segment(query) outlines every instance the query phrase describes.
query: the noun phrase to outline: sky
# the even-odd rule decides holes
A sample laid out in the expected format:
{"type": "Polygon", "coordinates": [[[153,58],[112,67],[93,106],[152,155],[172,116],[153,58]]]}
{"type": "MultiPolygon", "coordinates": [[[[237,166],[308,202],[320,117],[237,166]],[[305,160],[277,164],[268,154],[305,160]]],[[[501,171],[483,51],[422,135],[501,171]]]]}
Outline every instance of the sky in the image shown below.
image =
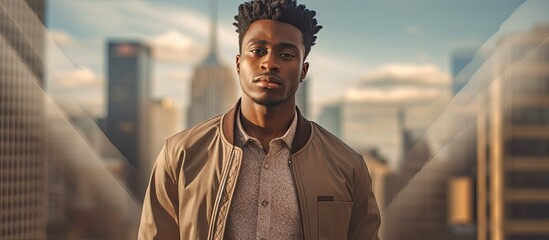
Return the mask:
{"type": "MultiPolygon", "coordinates": [[[[422,86],[427,80],[437,86],[450,84],[450,55],[461,49],[476,49],[488,43],[500,35],[530,28],[538,21],[548,22],[549,1],[495,0],[480,1],[472,0],[457,1],[447,0],[374,0],[358,1],[304,0],[299,2],[316,11],[319,24],[323,26],[307,60],[310,64],[308,79],[311,99],[315,115],[324,103],[335,101],[360,86],[370,79],[380,79],[379,74],[404,71],[416,76],[422,86]],[[427,72],[428,76],[420,77],[427,72]]],[[[48,0],[46,25],[51,39],[48,52],[48,87],[57,94],[76,100],[93,116],[105,116],[106,46],[108,40],[117,39],[140,40],[151,45],[154,51],[153,95],[157,97],[171,97],[180,108],[188,105],[188,86],[195,66],[204,60],[208,52],[210,15],[208,1],[174,0],[152,0],[148,1],[128,0],[48,0]]],[[[240,1],[226,0],[218,2],[218,37],[219,57],[224,64],[234,69],[235,56],[238,52],[238,37],[232,24],[240,1]]]]}

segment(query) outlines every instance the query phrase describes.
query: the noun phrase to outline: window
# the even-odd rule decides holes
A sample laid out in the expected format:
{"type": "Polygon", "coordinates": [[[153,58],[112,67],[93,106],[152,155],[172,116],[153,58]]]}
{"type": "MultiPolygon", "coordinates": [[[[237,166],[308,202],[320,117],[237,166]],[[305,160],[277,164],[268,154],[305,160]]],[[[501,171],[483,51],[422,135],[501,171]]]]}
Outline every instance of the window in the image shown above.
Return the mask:
{"type": "Polygon", "coordinates": [[[515,108],[511,110],[511,124],[537,124],[541,125],[545,124],[549,124],[549,108],[515,108]]]}
{"type": "Polygon", "coordinates": [[[549,156],[549,140],[539,139],[513,139],[509,141],[508,140],[506,145],[507,153],[513,156],[549,156]]]}
{"type": "Polygon", "coordinates": [[[512,187],[525,188],[549,188],[549,172],[545,172],[511,172],[506,175],[506,181],[508,185],[512,187]]]}

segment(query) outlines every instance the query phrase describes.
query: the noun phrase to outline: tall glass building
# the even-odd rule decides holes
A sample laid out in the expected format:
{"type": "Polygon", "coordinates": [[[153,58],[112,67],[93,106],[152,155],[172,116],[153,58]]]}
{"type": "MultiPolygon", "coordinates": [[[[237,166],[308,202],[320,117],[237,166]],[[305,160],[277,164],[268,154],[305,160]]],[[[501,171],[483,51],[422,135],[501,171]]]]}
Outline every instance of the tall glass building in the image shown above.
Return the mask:
{"type": "MultiPolygon", "coordinates": [[[[148,135],[147,127],[149,123],[148,104],[150,100],[151,62],[151,51],[149,47],[138,42],[128,41],[112,41],[108,43],[108,115],[105,122],[106,134],[113,144],[127,159],[132,166],[139,169],[146,165],[144,161],[152,161],[146,158],[149,156],[148,135]]],[[[142,198],[147,182],[134,172],[130,171],[128,177],[129,185],[133,192],[142,198]]]]}
{"type": "Polygon", "coordinates": [[[503,39],[492,55],[490,72],[491,84],[487,86],[487,90],[482,96],[483,102],[479,117],[477,138],[478,152],[478,187],[480,193],[477,197],[478,213],[478,240],[549,239],[549,65],[549,25],[540,25],[528,31],[514,33],[503,39]]]}
{"type": "Polygon", "coordinates": [[[44,77],[43,71],[44,67],[44,22],[45,4],[44,0],[1,0],[0,5],[0,239],[45,239],[46,225],[46,188],[45,181],[47,158],[44,137],[44,122],[45,116],[42,86],[44,77]]]}
{"type": "Polygon", "coordinates": [[[210,31],[210,45],[209,54],[205,61],[195,68],[193,77],[191,81],[190,96],[190,104],[187,117],[188,115],[187,127],[191,127],[201,122],[217,115],[222,114],[229,110],[234,105],[237,98],[236,93],[236,83],[233,77],[235,71],[220,63],[218,58],[217,47],[217,1],[210,1],[211,5],[211,15],[212,17],[210,31]]]}

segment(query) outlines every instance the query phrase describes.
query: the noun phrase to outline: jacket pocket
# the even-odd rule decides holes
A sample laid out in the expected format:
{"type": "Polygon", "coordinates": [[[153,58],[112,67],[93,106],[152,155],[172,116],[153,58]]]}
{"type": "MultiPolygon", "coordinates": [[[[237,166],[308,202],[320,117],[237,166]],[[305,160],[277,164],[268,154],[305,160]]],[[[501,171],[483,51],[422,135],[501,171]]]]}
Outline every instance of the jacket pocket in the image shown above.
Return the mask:
{"type": "Polygon", "coordinates": [[[318,239],[327,240],[332,240],[347,239],[347,234],[352,210],[353,202],[324,201],[317,201],[317,208],[318,220],[317,218],[318,239]]]}

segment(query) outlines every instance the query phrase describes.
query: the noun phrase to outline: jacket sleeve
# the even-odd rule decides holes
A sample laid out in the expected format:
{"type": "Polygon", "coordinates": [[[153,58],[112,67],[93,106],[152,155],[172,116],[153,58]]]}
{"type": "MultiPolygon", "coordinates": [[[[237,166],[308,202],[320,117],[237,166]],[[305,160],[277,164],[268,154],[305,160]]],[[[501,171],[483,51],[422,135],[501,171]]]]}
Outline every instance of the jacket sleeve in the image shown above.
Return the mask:
{"type": "Polygon", "coordinates": [[[348,235],[348,239],[365,240],[379,240],[379,230],[381,222],[380,214],[372,188],[371,178],[365,163],[361,156],[359,164],[355,174],[355,182],[353,192],[353,206],[351,218],[348,235]]]}
{"type": "Polygon", "coordinates": [[[164,239],[168,240],[173,239],[179,239],[178,217],[177,208],[178,204],[177,181],[175,177],[174,167],[171,154],[166,143],[162,149],[153,167],[149,185],[146,191],[138,234],[138,240],[164,239]]]}

